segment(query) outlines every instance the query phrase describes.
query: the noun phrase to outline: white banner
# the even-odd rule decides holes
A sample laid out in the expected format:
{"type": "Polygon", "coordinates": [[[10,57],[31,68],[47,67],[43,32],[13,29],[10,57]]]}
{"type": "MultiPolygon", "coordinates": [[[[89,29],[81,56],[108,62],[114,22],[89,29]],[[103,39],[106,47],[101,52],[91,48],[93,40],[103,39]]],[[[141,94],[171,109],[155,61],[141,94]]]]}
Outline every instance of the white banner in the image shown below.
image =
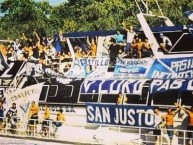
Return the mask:
{"type": "Polygon", "coordinates": [[[34,102],[38,103],[42,89],[44,83],[40,83],[38,84],[37,84],[26,87],[25,88],[16,90],[13,94],[5,94],[6,102],[6,108],[7,112],[8,110],[12,105],[12,103],[16,103],[16,105],[18,113],[18,118],[19,116],[22,122],[27,122],[28,120],[28,115],[30,104],[32,101],[36,101],[34,102]]]}

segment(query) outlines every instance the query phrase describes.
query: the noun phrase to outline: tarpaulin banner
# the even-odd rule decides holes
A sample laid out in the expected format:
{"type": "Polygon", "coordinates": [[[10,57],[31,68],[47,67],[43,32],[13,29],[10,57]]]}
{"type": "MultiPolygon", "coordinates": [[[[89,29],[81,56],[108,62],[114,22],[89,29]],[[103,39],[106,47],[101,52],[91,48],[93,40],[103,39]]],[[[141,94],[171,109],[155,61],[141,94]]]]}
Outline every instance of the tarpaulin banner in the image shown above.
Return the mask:
{"type": "Polygon", "coordinates": [[[101,124],[119,125],[128,126],[138,126],[149,127],[153,127],[154,123],[153,107],[147,106],[140,106],[120,105],[116,105],[98,104],[94,104],[88,103],[87,105],[86,103],[87,121],[88,123],[101,124]],[[142,113],[144,112],[150,112],[148,113],[142,113]]]}

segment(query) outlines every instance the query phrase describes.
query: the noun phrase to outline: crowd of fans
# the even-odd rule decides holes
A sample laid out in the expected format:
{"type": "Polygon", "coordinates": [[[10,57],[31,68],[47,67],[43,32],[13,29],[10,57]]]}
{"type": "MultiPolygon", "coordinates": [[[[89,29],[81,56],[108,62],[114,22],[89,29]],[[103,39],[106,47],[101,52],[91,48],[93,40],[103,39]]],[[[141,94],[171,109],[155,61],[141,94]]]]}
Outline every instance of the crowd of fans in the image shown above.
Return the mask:
{"type": "MultiPolygon", "coordinates": [[[[28,115],[28,120],[26,128],[26,133],[29,135],[34,135],[38,133],[42,136],[51,135],[52,133],[53,137],[57,131],[57,128],[63,125],[63,124],[66,120],[65,115],[64,117],[63,110],[61,109],[59,109],[57,114],[56,115],[56,119],[51,118],[51,114],[50,109],[48,105],[45,105],[45,110],[43,115],[40,115],[38,103],[37,105],[35,101],[31,101],[31,106],[29,106],[29,110],[26,115],[27,117],[28,115]],[[39,132],[38,132],[37,125],[39,124],[43,125],[42,126],[39,132]],[[39,117],[42,116],[42,118],[39,117]]],[[[23,121],[18,114],[18,108],[14,102],[7,112],[6,110],[3,106],[3,102],[1,100],[0,103],[0,130],[1,130],[7,126],[8,132],[9,130],[12,134],[16,134],[18,130],[19,126],[23,126],[20,124],[24,123],[24,119],[23,121]]]]}
{"type": "MultiPolygon", "coordinates": [[[[23,32],[21,37],[12,41],[11,40],[4,43],[6,45],[0,45],[0,50],[4,55],[8,63],[15,60],[24,61],[31,61],[39,64],[43,64],[48,66],[53,67],[54,63],[58,63],[61,62],[60,68],[59,72],[63,73],[70,69],[72,65],[72,57],[79,58],[97,57],[97,49],[103,49],[98,47],[98,36],[94,37],[78,38],[69,38],[72,46],[72,50],[71,52],[68,45],[67,40],[64,36],[62,31],[60,31],[52,36],[44,37],[40,37],[37,31],[33,33],[32,37],[27,38],[23,32]],[[74,55],[72,56],[72,51],[73,51],[74,55]]],[[[112,65],[115,65],[117,59],[128,58],[135,58],[139,59],[153,56],[152,46],[153,44],[149,42],[148,38],[144,36],[144,34],[137,32],[135,32],[132,26],[127,25],[123,22],[123,28],[124,32],[121,30],[117,30],[117,33],[112,36],[109,41],[104,41],[103,43],[107,51],[112,65]]],[[[160,35],[161,41],[159,42],[160,48],[163,52],[167,52],[173,46],[169,38],[165,36],[161,33],[160,35]]]]}
{"type": "MultiPolygon", "coordinates": [[[[64,47],[66,42],[65,38],[63,36],[62,32],[60,32],[52,38],[53,37],[40,37],[37,32],[34,32],[34,33],[33,37],[27,38],[23,32],[22,36],[18,39],[16,39],[13,41],[6,40],[1,46],[0,44],[0,49],[4,56],[7,62],[9,63],[13,61],[26,61],[33,62],[37,64],[41,64],[49,66],[51,66],[55,59],[58,62],[63,61],[70,62],[71,56],[71,54],[69,50],[65,47],[64,47]]],[[[65,67],[70,67],[71,63],[67,63],[65,67]]]]}
{"type": "MultiPolygon", "coordinates": [[[[40,37],[36,31],[31,37],[27,38],[23,32],[21,37],[16,39],[13,41],[6,41],[5,45],[1,45],[0,48],[4,55],[7,59],[7,61],[24,60],[35,61],[39,63],[46,64],[46,61],[52,59],[58,59],[62,60],[66,59],[70,59],[72,56],[68,46],[66,42],[66,39],[61,31],[57,32],[59,33],[53,35],[53,37],[50,36],[46,37],[40,37]]],[[[117,57],[140,58],[152,55],[151,50],[151,43],[150,45],[147,38],[143,39],[138,35],[139,34],[134,32],[131,26],[128,28],[124,23],[124,28],[127,32],[127,36],[121,34],[120,30],[117,30],[117,34],[111,38],[108,50],[111,58],[117,57]]],[[[76,58],[83,57],[97,57],[97,44],[98,42],[97,37],[92,37],[94,38],[87,37],[85,42],[74,43],[72,38],[72,44],[75,55],[76,58]]]]}

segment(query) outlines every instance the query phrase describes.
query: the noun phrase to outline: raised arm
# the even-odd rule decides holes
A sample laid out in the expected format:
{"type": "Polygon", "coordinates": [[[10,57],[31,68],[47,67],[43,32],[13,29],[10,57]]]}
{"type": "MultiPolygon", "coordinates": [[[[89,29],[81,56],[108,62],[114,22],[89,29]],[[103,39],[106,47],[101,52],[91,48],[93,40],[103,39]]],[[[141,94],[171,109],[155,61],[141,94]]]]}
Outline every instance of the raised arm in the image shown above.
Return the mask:
{"type": "Polygon", "coordinates": [[[179,110],[181,109],[179,105],[180,104],[175,103],[173,104],[177,107],[176,110],[172,111],[172,114],[175,115],[176,115],[179,110]]]}
{"type": "Polygon", "coordinates": [[[24,40],[28,40],[24,33],[22,33],[22,38],[23,36],[24,40]]]}
{"type": "Polygon", "coordinates": [[[36,37],[39,42],[40,42],[40,38],[37,32],[35,30],[34,32],[36,37]]]}
{"type": "Polygon", "coordinates": [[[184,107],[185,106],[178,105],[180,109],[184,110],[186,113],[189,113],[189,110],[184,107]]]}
{"type": "Polygon", "coordinates": [[[95,42],[97,45],[98,41],[98,36],[95,36],[95,42]]]}
{"type": "Polygon", "coordinates": [[[163,115],[162,117],[162,121],[160,125],[159,125],[161,128],[165,126],[166,124],[166,115],[163,115]]]}
{"type": "Polygon", "coordinates": [[[89,40],[89,37],[87,37],[87,42],[90,47],[91,45],[91,44],[89,40]]]}
{"type": "Polygon", "coordinates": [[[122,22],[123,28],[125,30],[128,32],[130,31],[126,26],[125,22],[122,22]]]}

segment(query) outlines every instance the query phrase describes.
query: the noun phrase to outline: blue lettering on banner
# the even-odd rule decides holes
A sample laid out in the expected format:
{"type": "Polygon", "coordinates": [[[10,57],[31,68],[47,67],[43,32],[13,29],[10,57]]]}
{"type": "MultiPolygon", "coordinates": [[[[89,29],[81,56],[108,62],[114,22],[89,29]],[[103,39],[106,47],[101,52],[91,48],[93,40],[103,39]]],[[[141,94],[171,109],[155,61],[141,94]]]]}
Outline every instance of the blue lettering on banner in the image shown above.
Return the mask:
{"type": "Polygon", "coordinates": [[[162,92],[170,90],[180,90],[193,91],[193,80],[177,79],[172,79],[168,80],[170,79],[166,80],[156,79],[152,81],[150,85],[150,93],[161,92],[162,92]]]}
{"type": "Polygon", "coordinates": [[[154,115],[149,114],[140,112],[149,112],[153,114],[153,107],[149,106],[137,106],[119,105],[114,105],[98,104],[94,104],[88,103],[87,105],[86,103],[87,121],[88,123],[103,124],[119,125],[128,126],[138,126],[149,127],[153,127],[154,123],[154,115]]]}
{"type": "Polygon", "coordinates": [[[116,75],[122,76],[126,76],[130,78],[143,78],[145,73],[147,69],[147,68],[151,67],[151,65],[153,62],[153,60],[148,58],[149,59],[146,58],[142,59],[134,59],[136,60],[130,59],[118,59],[115,66],[114,73],[116,75]]]}
{"type": "Polygon", "coordinates": [[[148,64],[148,60],[144,59],[134,59],[136,60],[132,59],[119,59],[118,61],[117,59],[116,65],[132,66],[146,66],[148,64]]]}
{"type": "Polygon", "coordinates": [[[83,66],[87,65],[86,66],[90,65],[97,66],[108,66],[109,64],[109,58],[78,58],[77,60],[79,65],[83,66]]]}
{"type": "Polygon", "coordinates": [[[85,80],[81,86],[81,93],[85,93],[89,94],[98,93],[100,92],[100,94],[116,94],[120,93],[125,94],[141,94],[143,85],[147,80],[145,79],[141,80],[85,80]]]}

